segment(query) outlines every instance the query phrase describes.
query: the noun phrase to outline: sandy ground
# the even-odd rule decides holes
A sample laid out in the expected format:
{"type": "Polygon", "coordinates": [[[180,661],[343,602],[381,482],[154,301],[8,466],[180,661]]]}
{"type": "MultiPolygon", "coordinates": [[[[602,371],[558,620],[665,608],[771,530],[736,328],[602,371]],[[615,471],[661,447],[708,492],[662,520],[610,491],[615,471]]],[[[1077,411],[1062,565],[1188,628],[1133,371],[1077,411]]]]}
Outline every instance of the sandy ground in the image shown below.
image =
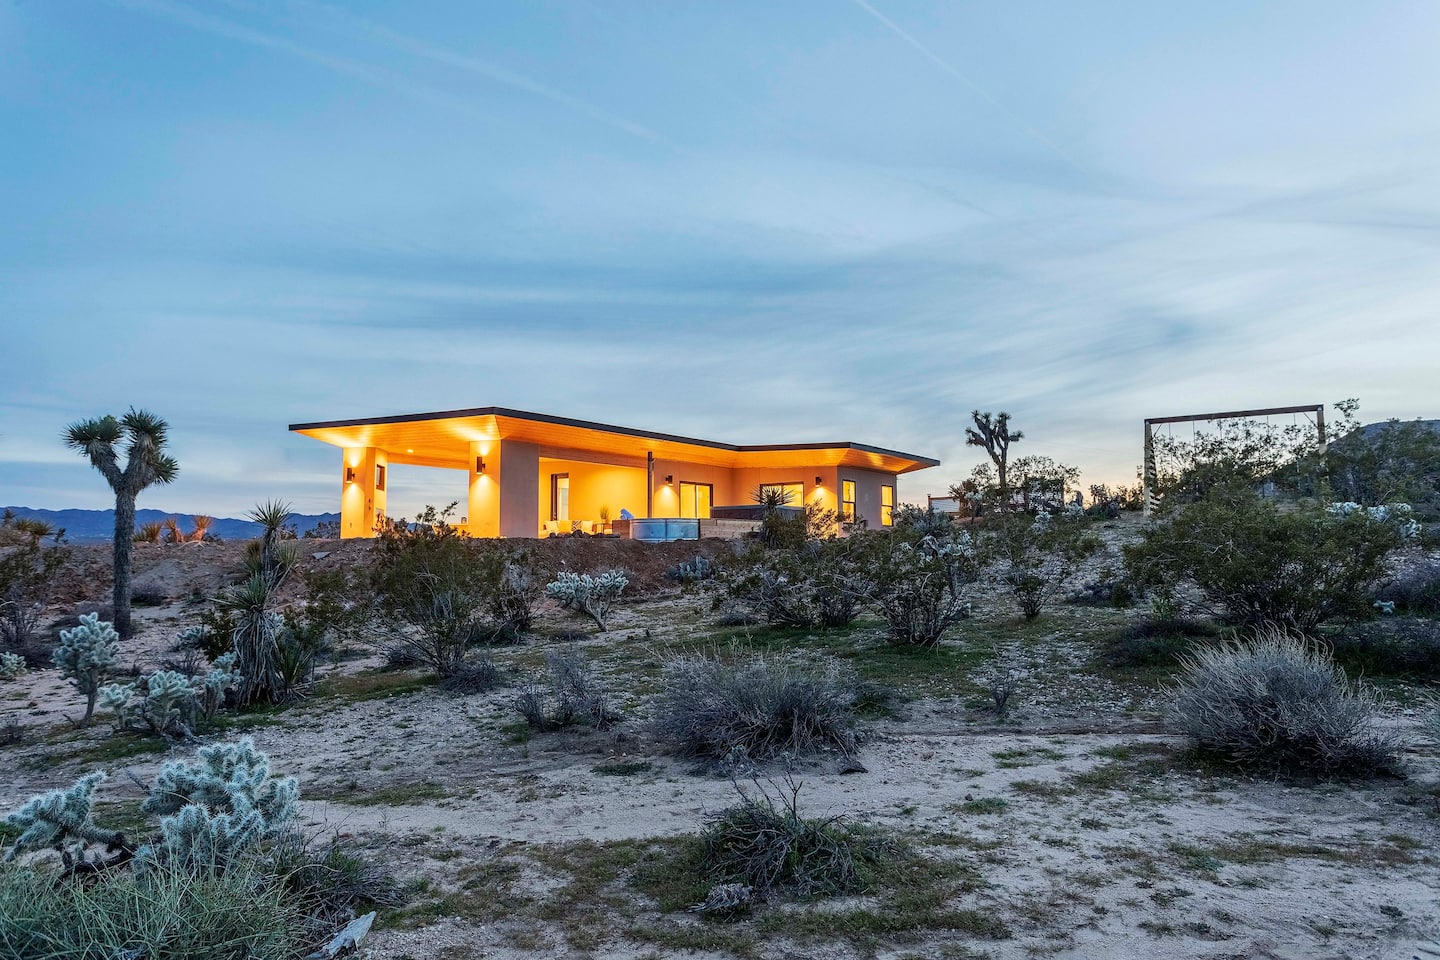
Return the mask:
{"type": "MultiPolygon", "coordinates": [[[[1003,918],[1011,936],[989,941],[941,932],[866,944],[767,941],[761,955],[804,957],[1315,958],[1408,958],[1439,935],[1440,759],[1411,714],[1397,707],[1390,720],[1410,739],[1408,780],[1361,784],[1304,784],[1258,781],[1187,767],[1161,721],[1162,692],[1093,672],[1085,646],[1066,626],[1087,613],[1055,613],[1056,630],[1015,648],[1023,679],[1019,706],[1003,727],[979,717],[958,680],[906,705],[901,719],[865,722],[859,772],[843,773],[825,760],[798,772],[807,813],[848,816],[894,829],[973,863],[984,881],[956,904],[1003,918]]],[[[405,878],[448,888],[461,868],[577,843],[675,836],[695,831],[705,816],[735,800],[729,780],[663,753],[647,730],[644,692],[625,699],[628,719],[611,731],[515,736],[511,687],[460,697],[429,687],[375,699],[313,698],[249,730],[279,770],[300,777],[307,826],[362,837],[405,878]],[[650,764],[629,777],[596,772],[622,760],[650,764]]],[[[515,918],[493,922],[441,917],[417,926],[377,926],[364,957],[730,957],[724,952],[675,953],[627,938],[624,916],[602,944],[570,944],[563,918],[517,910],[515,918]]],[[[82,753],[109,743],[107,729],[68,730],[77,700],[51,670],[37,670],[0,689],[0,714],[17,713],[27,728],[26,742],[0,750],[0,811],[41,789],[65,784],[96,763],[82,753]]],[[[211,593],[239,570],[233,549],[156,548],[135,579],[154,578],[178,597],[166,606],[137,609],[141,631],[125,652],[138,666],[154,663],[196,608],[184,600],[194,583],[211,593]]],[[[657,599],[621,609],[613,629],[584,643],[619,687],[646,639],[657,651],[704,628],[709,601],[659,585],[657,599]]],[[[151,752],[107,762],[106,801],[134,799],[168,754],[151,752]]],[[[517,889],[535,899],[555,893],[554,872],[527,866],[517,889]]],[[[517,673],[535,664],[540,653],[535,643],[496,654],[517,673]]],[[[309,562],[354,562],[351,544],[308,550],[309,562]]],[[[341,675],[372,669],[373,656],[325,667],[341,675]]],[[[544,619],[551,630],[578,626],[553,609],[544,619]]],[[[638,916],[652,918],[654,907],[638,902],[638,916]]]]}

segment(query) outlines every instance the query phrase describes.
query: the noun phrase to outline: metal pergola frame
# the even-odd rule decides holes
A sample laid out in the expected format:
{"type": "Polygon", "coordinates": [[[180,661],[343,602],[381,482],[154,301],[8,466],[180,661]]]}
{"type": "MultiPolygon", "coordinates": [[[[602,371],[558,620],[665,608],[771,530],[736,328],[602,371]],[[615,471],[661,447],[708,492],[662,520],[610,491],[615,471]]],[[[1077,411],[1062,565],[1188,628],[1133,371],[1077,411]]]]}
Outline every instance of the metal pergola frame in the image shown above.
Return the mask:
{"type": "Polygon", "coordinates": [[[1245,419],[1264,416],[1301,413],[1314,414],[1317,430],[1317,452],[1324,454],[1327,446],[1323,403],[1303,405],[1201,414],[1150,418],[1144,419],[1143,512],[1147,516],[1151,513],[1154,503],[1154,491],[1158,481],[1153,438],[1153,426],[1158,425],[1191,422],[1209,422],[1231,419],[1245,419]]]}

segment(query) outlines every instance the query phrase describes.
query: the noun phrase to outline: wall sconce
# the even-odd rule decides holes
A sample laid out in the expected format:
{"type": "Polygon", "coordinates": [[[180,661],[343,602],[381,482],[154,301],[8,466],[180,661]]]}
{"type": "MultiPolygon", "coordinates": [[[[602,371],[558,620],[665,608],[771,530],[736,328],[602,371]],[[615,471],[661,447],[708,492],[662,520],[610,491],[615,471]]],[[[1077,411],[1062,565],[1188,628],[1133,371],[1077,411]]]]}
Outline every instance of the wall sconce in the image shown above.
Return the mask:
{"type": "Polygon", "coordinates": [[[345,483],[354,483],[356,480],[356,473],[355,468],[351,466],[347,466],[345,470],[345,483]]]}
{"type": "Polygon", "coordinates": [[[823,486],[823,478],[818,475],[815,478],[815,486],[819,487],[823,486]]]}
{"type": "Polygon", "coordinates": [[[478,456],[477,455],[475,463],[475,472],[482,475],[486,473],[486,465],[482,457],[478,456]]]}
{"type": "Polygon", "coordinates": [[[674,480],[673,475],[666,475],[665,480],[665,484],[668,486],[673,486],[674,480]]]}

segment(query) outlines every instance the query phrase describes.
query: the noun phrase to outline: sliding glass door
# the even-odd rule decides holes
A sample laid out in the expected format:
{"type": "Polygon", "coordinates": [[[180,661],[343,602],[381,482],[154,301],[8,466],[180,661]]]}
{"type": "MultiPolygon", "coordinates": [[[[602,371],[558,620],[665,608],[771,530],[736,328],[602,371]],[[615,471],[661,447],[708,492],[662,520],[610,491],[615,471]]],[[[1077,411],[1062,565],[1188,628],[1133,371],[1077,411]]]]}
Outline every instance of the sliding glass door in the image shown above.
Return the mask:
{"type": "Polygon", "coordinates": [[[713,485],[707,484],[681,481],[679,485],[680,517],[685,518],[710,518],[713,498],[713,485]]]}

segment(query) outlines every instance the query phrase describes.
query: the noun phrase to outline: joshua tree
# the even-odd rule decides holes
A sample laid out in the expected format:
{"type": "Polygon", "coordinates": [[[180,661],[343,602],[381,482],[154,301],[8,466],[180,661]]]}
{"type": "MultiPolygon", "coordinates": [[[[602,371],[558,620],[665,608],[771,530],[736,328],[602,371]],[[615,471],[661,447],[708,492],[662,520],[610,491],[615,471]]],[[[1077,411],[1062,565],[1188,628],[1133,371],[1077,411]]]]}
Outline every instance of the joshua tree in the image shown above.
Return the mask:
{"type": "Polygon", "coordinates": [[[132,538],[134,534],[137,495],[152,484],[172,482],[178,474],[178,462],[165,452],[169,427],[163,419],[147,411],[132,409],[119,419],[111,415],[77,422],[68,426],[64,435],[66,444],[88,458],[92,466],[102,474],[116,495],[115,532],[113,540],[114,625],[122,640],[132,635],[130,594],[132,538]],[[117,446],[125,446],[126,465],[121,468],[117,446]]]}
{"type": "Polygon", "coordinates": [[[983,413],[975,409],[971,415],[975,427],[966,429],[966,445],[982,447],[995,465],[1000,509],[1008,509],[1010,496],[1008,481],[1008,450],[1010,443],[1023,438],[1023,432],[1009,430],[1010,414],[1003,411],[996,416],[987,411],[983,413]]]}

